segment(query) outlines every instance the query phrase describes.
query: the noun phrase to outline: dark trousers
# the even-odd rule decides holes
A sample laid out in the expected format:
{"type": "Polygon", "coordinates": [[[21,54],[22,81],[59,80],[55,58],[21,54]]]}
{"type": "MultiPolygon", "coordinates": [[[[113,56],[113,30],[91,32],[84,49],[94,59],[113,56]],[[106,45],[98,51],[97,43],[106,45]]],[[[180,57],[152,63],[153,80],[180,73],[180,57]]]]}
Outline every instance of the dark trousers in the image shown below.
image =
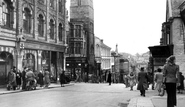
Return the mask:
{"type": "Polygon", "coordinates": [[[176,83],[166,83],[166,87],[167,97],[167,107],[172,107],[176,106],[176,101],[177,103],[176,99],[177,101],[176,96],[176,83]]]}
{"type": "Polygon", "coordinates": [[[109,82],[109,85],[111,85],[111,82],[109,82]]]}
{"type": "Polygon", "coordinates": [[[143,89],[144,90],[140,90],[141,95],[144,95],[145,97],[145,90],[143,89]]]}
{"type": "Polygon", "coordinates": [[[26,80],[23,80],[22,89],[23,90],[27,89],[26,88],[26,80]]]}

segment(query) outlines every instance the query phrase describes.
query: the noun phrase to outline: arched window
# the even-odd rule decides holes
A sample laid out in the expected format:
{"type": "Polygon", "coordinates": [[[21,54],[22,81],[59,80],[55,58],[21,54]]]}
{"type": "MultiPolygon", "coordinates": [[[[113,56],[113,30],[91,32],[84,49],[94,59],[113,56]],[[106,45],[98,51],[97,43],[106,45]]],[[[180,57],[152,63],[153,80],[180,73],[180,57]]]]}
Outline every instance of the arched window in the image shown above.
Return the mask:
{"type": "Polygon", "coordinates": [[[13,15],[14,11],[13,13],[14,9],[13,4],[11,1],[12,0],[4,0],[4,2],[2,2],[2,13],[3,11],[2,17],[2,21],[3,25],[9,28],[13,28],[14,21],[13,19],[14,15],[13,17],[14,13],[13,15]]]}
{"type": "Polygon", "coordinates": [[[62,41],[63,31],[63,26],[60,22],[58,30],[58,35],[59,41],[62,41]]]}
{"type": "Polygon", "coordinates": [[[59,0],[59,5],[58,3],[59,7],[59,12],[62,13],[63,9],[62,5],[63,7],[62,0],[59,0]]]}
{"type": "Polygon", "coordinates": [[[50,0],[50,7],[53,8],[54,8],[54,0],[50,0]]]}
{"type": "Polygon", "coordinates": [[[24,33],[31,33],[32,23],[32,18],[31,20],[32,16],[31,11],[29,8],[24,8],[23,17],[23,25],[24,33]]]}
{"type": "Polygon", "coordinates": [[[54,25],[55,27],[54,22],[51,18],[49,25],[50,25],[50,39],[54,39],[54,25]]]}
{"type": "Polygon", "coordinates": [[[44,35],[44,19],[43,15],[39,14],[38,21],[38,32],[40,37],[43,37],[44,35]]]}

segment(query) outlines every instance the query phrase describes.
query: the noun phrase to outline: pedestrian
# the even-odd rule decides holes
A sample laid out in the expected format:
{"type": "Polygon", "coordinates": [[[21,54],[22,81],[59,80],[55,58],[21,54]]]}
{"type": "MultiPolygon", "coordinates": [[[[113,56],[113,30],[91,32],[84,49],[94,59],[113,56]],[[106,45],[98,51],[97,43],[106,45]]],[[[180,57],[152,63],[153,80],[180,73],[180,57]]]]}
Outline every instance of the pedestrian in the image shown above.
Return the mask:
{"type": "Polygon", "coordinates": [[[145,97],[145,90],[147,90],[148,86],[147,78],[148,78],[147,74],[144,70],[144,67],[141,67],[140,72],[138,74],[138,83],[137,90],[140,90],[140,95],[145,97]]]}
{"type": "Polygon", "coordinates": [[[156,84],[155,86],[155,90],[159,91],[158,92],[159,97],[161,94],[161,90],[163,83],[163,74],[161,68],[158,68],[157,71],[154,76],[154,80],[156,84]]]}
{"type": "Polygon", "coordinates": [[[136,77],[134,73],[135,72],[130,72],[130,74],[128,76],[129,84],[131,92],[132,91],[134,86],[136,85],[136,77]]]}
{"type": "Polygon", "coordinates": [[[44,83],[44,78],[43,80],[44,76],[42,72],[42,70],[40,70],[40,72],[38,74],[38,85],[39,83],[40,87],[43,87],[44,83]]]}
{"type": "Polygon", "coordinates": [[[13,69],[12,67],[8,74],[8,84],[7,88],[9,91],[12,87],[14,91],[15,89],[16,91],[16,75],[13,71],[13,69]]]}
{"type": "Polygon", "coordinates": [[[16,76],[17,89],[20,89],[22,80],[22,75],[19,69],[18,71],[17,69],[16,76]]]}
{"type": "Polygon", "coordinates": [[[62,73],[60,73],[60,81],[61,87],[64,87],[65,81],[65,71],[62,71],[62,73]]]}
{"type": "Polygon", "coordinates": [[[164,80],[163,82],[165,83],[167,95],[167,107],[172,107],[177,106],[176,90],[176,87],[179,86],[180,82],[179,79],[180,81],[179,76],[179,65],[175,64],[176,59],[175,56],[171,55],[171,56],[167,58],[167,61],[163,68],[163,74],[164,80]]]}
{"type": "Polygon", "coordinates": [[[25,76],[28,69],[29,68],[25,67],[24,68],[21,75],[22,75],[22,90],[25,90],[26,88],[26,80],[25,76]]]}
{"type": "Polygon", "coordinates": [[[180,80],[180,86],[177,87],[178,91],[178,93],[181,93],[182,95],[184,88],[184,75],[183,77],[182,72],[179,72],[180,80]]]}
{"type": "Polygon", "coordinates": [[[110,86],[111,84],[111,72],[109,71],[107,82],[109,83],[110,86]]]}
{"type": "Polygon", "coordinates": [[[124,82],[127,89],[129,86],[128,75],[124,75],[124,82]]]}
{"type": "Polygon", "coordinates": [[[45,86],[47,89],[50,84],[50,75],[49,71],[46,70],[44,73],[45,86]]]}

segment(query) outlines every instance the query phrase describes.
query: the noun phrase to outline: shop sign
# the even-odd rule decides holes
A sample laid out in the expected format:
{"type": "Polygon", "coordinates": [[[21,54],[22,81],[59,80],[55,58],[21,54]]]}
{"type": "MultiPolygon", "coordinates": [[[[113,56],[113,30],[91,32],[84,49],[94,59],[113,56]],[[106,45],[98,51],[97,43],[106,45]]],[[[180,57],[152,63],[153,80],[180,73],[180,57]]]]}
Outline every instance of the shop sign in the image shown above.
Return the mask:
{"type": "Polygon", "coordinates": [[[166,58],[154,58],[154,66],[161,66],[165,64],[166,62],[166,58]]]}

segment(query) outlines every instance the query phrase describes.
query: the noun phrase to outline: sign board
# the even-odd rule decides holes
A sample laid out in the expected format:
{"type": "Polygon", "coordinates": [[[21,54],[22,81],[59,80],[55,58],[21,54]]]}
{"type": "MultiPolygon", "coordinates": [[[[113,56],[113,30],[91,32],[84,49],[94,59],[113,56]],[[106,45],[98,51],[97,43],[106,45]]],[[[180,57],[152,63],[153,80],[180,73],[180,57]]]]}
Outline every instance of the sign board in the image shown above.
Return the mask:
{"type": "Polygon", "coordinates": [[[164,58],[154,58],[154,66],[163,66],[166,62],[166,58],[162,57],[164,58]]]}

